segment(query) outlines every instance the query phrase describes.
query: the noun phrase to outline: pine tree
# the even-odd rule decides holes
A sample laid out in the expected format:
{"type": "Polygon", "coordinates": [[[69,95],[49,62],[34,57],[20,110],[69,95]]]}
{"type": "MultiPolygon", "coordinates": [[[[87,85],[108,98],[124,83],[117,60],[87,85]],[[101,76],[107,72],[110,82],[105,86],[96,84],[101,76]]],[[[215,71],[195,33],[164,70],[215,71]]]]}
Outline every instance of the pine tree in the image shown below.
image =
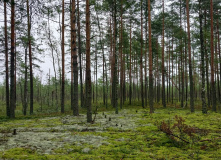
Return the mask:
{"type": "Polygon", "coordinates": [[[87,122],[91,123],[92,121],[92,113],[91,100],[92,96],[91,87],[91,77],[90,60],[90,7],[89,2],[91,1],[87,0],[86,1],[86,99],[87,115],[87,122]]]}
{"type": "Polygon", "coordinates": [[[14,0],[11,0],[11,57],[10,64],[11,62],[10,75],[10,118],[15,118],[15,107],[16,103],[15,96],[15,82],[14,75],[15,77],[14,73],[15,74],[14,70],[15,52],[15,4],[14,0]]]}
{"type": "Polygon", "coordinates": [[[150,0],[148,0],[148,26],[149,30],[148,28],[149,40],[149,101],[150,109],[150,113],[154,113],[154,106],[153,99],[154,101],[153,92],[153,63],[152,58],[153,60],[152,53],[152,41],[151,37],[152,39],[151,34],[151,5],[150,0]]]}

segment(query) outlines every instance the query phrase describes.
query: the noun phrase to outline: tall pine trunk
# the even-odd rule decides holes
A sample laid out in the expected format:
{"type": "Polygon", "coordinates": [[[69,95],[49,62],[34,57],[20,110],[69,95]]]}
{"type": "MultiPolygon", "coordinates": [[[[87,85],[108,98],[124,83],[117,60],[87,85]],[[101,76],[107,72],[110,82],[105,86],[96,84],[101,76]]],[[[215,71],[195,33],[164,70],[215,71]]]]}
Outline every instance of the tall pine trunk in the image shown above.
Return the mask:
{"type": "Polygon", "coordinates": [[[15,37],[15,4],[14,0],[12,0],[11,3],[11,59],[10,64],[11,62],[10,75],[10,118],[15,118],[15,103],[16,105],[15,96],[15,84],[14,79],[15,81],[14,76],[14,65],[15,47],[15,43],[14,39],[15,41],[14,35],[15,37]]]}
{"type": "Polygon", "coordinates": [[[141,96],[142,106],[144,109],[144,96],[143,92],[144,94],[143,89],[143,63],[142,65],[143,61],[142,63],[143,55],[143,9],[142,5],[143,7],[142,3],[143,1],[141,0],[141,48],[140,63],[140,78],[141,92],[141,96]]]}
{"type": "MultiPolygon", "coordinates": [[[[219,19],[217,18],[217,36],[218,50],[219,59],[221,59],[220,50],[220,41],[219,26],[219,19]]],[[[219,85],[221,88],[221,62],[220,60],[219,66],[220,70],[219,68],[220,73],[219,71],[219,77],[220,81],[219,85]]],[[[221,103],[221,94],[220,91],[221,93],[220,89],[219,87],[219,99],[221,103]]],[[[219,15],[218,9],[217,11],[217,17],[219,15]]]]}
{"type": "Polygon", "coordinates": [[[73,9],[72,4],[74,0],[70,0],[70,29],[71,39],[70,43],[71,49],[71,110],[73,110],[74,102],[73,103],[74,99],[74,81],[73,83],[74,79],[73,66],[73,45],[74,47],[73,43],[72,45],[73,41],[74,36],[73,35],[74,31],[72,30],[73,28],[73,15],[76,13],[73,13],[73,9]]]}
{"type": "Polygon", "coordinates": [[[71,38],[72,36],[71,41],[72,39],[71,46],[71,52],[73,64],[72,63],[73,67],[74,80],[73,95],[73,114],[74,116],[78,116],[79,115],[78,104],[78,68],[77,57],[76,40],[76,19],[75,12],[76,14],[75,0],[72,0],[72,4],[71,21],[71,38]]]}
{"type": "Polygon", "coordinates": [[[4,27],[5,35],[5,73],[6,89],[6,116],[9,117],[10,117],[10,105],[9,101],[10,103],[9,98],[9,78],[8,71],[9,73],[8,66],[8,40],[7,25],[7,11],[6,0],[4,3],[4,23],[5,27],[4,25],[5,29],[4,27]]]}
{"type": "Polygon", "coordinates": [[[129,79],[129,105],[133,104],[131,103],[132,97],[132,71],[131,73],[132,59],[131,55],[132,53],[132,33],[131,20],[130,21],[130,64],[129,79]]]}
{"type": "Polygon", "coordinates": [[[64,113],[64,106],[65,90],[65,55],[64,40],[64,27],[65,29],[64,22],[64,0],[62,0],[62,41],[61,45],[62,51],[62,75],[61,90],[61,113],[64,113]]]}
{"type": "Polygon", "coordinates": [[[28,73],[27,59],[27,47],[25,50],[25,75],[24,90],[24,103],[23,114],[26,115],[27,111],[27,106],[28,108],[27,102],[28,104],[27,99],[27,92],[28,94],[27,81],[28,74],[27,71],[28,73]]]}
{"type": "Polygon", "coordinates": [[[86,0],[86,99],[87,115],[87,122],[91,123],[92,121],[92,113],[91,100],[92,96],[91,87],[91,77],[90,60],[90,11],[89,0],[86,0]]]}
{"type": "Polygon", "coordinates": [[[83,87],[82,72],[82,65],[81,58],[82,60],[81,51],[81,35],[80,20],[80,13],[79,4],[79,0],[77,0],[77,9],[78,13],[77,17],[78,16],[77,20],[78,32],[78,51],[79,59],[80,79],[80,88],[81,94],[80,92],[81,96],[81,107],[85,106],[84,105],[84,98],[83,87]]]}
{"type": "Polygon", "coordinates": [[[31,25],[30,21],[29,6],[29,0],[27,0],[27,11],[28,27],[28,40],[29,56],[29,66],[30,74],[29,72],[30,78],[30,114],[33,114],[33,93],[34,95],[33,90],[33,77],[32,62],[32,55],[31,40],[31,25]]]}
{"type": "Polygon", "coordinates": [[[191,45],[190,32],[190,28],[189,13],[189,0],[186,0],[186,5],[187,21],[188,37],[188,47],[189,63],[189,71],[190,87],[190,106],[191,112],[194,112],[194,97],[193,82],[192,69],[191,54],[191,45]]]}
{"type": "Polygon", "coordinates": [[[150,113],[153,113],[154,112],[153,95],[153,75],[152,71],[153,71],[152,52],[152,42],[151,37],[152,39],[151,34],[151,5],[150,0],[148,0],[148,18],[149,34],[149,101],[150,109],[150,113]]]}
{"type": "Polygon", "coordinates": [[[162,104],[164,108],[166,107],[166,103],[165,92],[165,75],[164,71],[165,73],[164,64],[164,0],[163,1],[163,18],[162,27],[163,25],[162,30],[162,104]]]}
{"type": "Polygon", "coordinates": [[[211,81],[212,97],[212,110],[215,111],[216,111],[216,91],[214,77],[214,42],[213,27],[213,0],[210,0],[210,11],[211,27],[211,38],[210,42],[211,52],[211,81]]]}
{"type": "MultiPolygon", "coordinates": [[[[183,52],[182,41],[182,37],[180,40],[180,47],[181,61],[181,75],[182,73],[181,78],[182,76],[181,81],[182,81],[181,84],[181,90],[180,94],[181,98],[181,106],[183,109],[184,105],[184,72],[183,57],[183,52]]],[[[180,1],[180,31],[182,34],[182,1],[180,1]]]]}
{"type": "Polygon", "coordinates": [[[117,13],[117,9],[116,0],[114,0],[113,14],[114,18],[113,16],[114,25],[113,23],[114,28],[113,45],[113,73],[112,90],[113,106],[115,109],[115,113],[118,114],[118,66],[117,59],[118,61],[117,48],[117,19],[116,15],[117,13]]]}
{"type": "Polygon", "coordinates": [[[148,46],[147,39],[148,39],[147,34],[148,30],[147,25],[147,18],[148,20],[147,13],[147,9],[148,11],[147,6],[147,0],[146,1],[145,5],[146,3],[145,12],[145,87],[144,91],[145,99],[145,107],[147,107],[147,103],[148,95],[147,97],[148,90],[148,86],[147,82],[148,84],[147,73],[147,44],[148,46]]]}
{"type": "Polygon", "coordinates": [[[120,36],[120,49],[119,47],[120,51],[120,59],[121,63],[120,67],[121,65],[120,78],[120,107],[122,110],[123,100],[123,47],[122,49],[123,41],[123,0],[121,0],[121,21],[120,36]]]}
{"type": "Polygon", "coordinates": [[[199,12],[200,28],[200,36],[201,52],[201,68],[202,84],[201,92],[202,106],[202,113],[206,114],[207,112],[206,102],[205,97],[205,67],[204,56],[205,58],[204,51],[205,51],[204,48],[204,43],[203,30],[202,21],[203,17],[202,10],[201,1],[203,0],[199,0],[199,8],[200,6],[199,12]]]}

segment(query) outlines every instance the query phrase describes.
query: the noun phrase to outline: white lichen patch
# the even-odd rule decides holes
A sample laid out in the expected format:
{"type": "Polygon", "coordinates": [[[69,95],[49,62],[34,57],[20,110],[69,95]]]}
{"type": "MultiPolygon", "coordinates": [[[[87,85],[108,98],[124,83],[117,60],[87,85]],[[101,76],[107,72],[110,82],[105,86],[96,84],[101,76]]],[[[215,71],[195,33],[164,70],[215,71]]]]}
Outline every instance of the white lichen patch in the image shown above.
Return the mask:
{"type": "MultiPolygon", "coordinates": [[[[134,109],[133,111],[124,109],[118,114],[116,114],[112,111],[100,113],[97,113],[94,124],[86,123],[86,115],[81,115],[76,117],[72,116],[52,117],[36,119],[28,120],[20,120],[15,123],[11,122],[5,123],[3,127],[0,127],[1,131],[5,131],[8,133],[0,133],[0,140],[4,141],[4,143],[0,143],[0,152],[15,148],[25,148],[30,149],[40,154],[56,154],[57,149],[63,149],[67,146],[76,146],[82,148],[82,152],[87,153],[92,150],[87,146],[91,146],[94,148],[98,148],[103,145],[107,146],[111,143],[108,142],[108,137],[97,136],[94,132],[106,132],[112,129],[122,131],[133,130],[140,126],[137,122],[141,120],[141,112],[137,113],[134,109]],[[12,134],[14,129],[16,129],[16,135],[12,134]],[[81,134],[85,132],[87,134],[81,134]]],[[[120,138],[115,141],[123,141],[126,139],[124,137],[120,138]]],[[[68,147],[67,150],[68,153],[68,147]]]]}
{"type": "Polygon", "coordinates": [[[94,147],[98,147],[104,144],[108,144],[105,141],[106,137],[97,136],[93,135],[74,135],[70,132],[63,132],[65,133],[57,132],[21,132],[16,135],[15,135],[8,137],[8,141],[5,143],[0,145],[0,151],[3,151],[14,148],[27,148],[42,154],[51,154],[55,153],[53,151],[59,148],[63,148],[66,145],[76,145],[78,146],[91,145],[94,147]]]}

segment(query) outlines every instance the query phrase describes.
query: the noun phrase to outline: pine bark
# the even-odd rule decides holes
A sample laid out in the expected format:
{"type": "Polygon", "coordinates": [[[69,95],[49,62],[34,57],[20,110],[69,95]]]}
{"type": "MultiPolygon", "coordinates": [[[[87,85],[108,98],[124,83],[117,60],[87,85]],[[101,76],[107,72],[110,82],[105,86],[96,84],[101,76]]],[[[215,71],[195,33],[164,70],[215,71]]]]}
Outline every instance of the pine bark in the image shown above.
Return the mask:
{"type": "MultiPolygon", "coordinates": [[[[180,40],[180,47],[181,61],[181,70],[180,68],[181,72],[181,78],[182,76],[181,81],[181,90],[180,94],[181,98],[181,108],[185,107],[184,106],[184,72],[183,57],[183,52],[182,41],[182,37],[180,40]]],[[[182,34],[182,1],[180,1],[180,31],[182,34]]]]}
{"type": "Polygon", "coordinates": [[[29,6],[29,0],[27,0],[27,11],[28,27],[28,40],[29,56],[29,66],[30,74],[29,72],[30,76],[30,113],[32,116],[33,112],[33,95],[34,97],[33,93],[34,95],[33,86],[33,76],[32,61],[32,55],[31,40],[31,26],[30,21],[29,6]]]}
{"type": "Polygon", "coordinates": [[[74,99],[74,80],[73,65],[73,43],[72,45],[73,39],[73,32],[75,31],[72,31],[73,25],[73,13],[74,15],[73,11],[73,7],[72,6],[73,0],[70,0],[70,28],[71,40],[70,44],[71,48],[71,110],[73,110],[74,102],[73,103],[74,99]]]}
{"type": "MultiPolygon", "coordinates": [[[[174,76],[174,48],[173,50],[174,37],[172,37],[172,57],[171,55],[172,59],[172,82],[173,84],[174,76]]],[[[171,96],[172,100],[172,105],[174,101],[173,102],[174,96],[174,87],[173,86],[175,85],[172,84],[172,98],[171,96]]]]}
{"type": "Polygon", "coordinates": [[[144,96],[143,92],[144,94],[143,89],[143,63],[142,65],[143,61],[142,58],[143,60],[143,9],[142,4],[143,6],[142,2],[144,1],[141,0],[141,47],[140,62],[140,78],[141,92],[141,96],[142,106],[144,109],[144,96]]]}
{"type": "Polygon", "coordinates": [[[5,85],[6,89],[6,116],[9,117],[10,117],[10,101],[9,97],[10,99],[9,94],[9,77],[8,72],[9,74],[8,63],[8,38],[7,27],[8,29],[7,24],[7,5],[5,1],[4,3],[4,25],[5,29],[4,27],[5,35],[5,75],[6,87],[5,85]]]}
{"type": "Polygon", "coordinates": [[[166,108],[166,104],[165,91],[165,75],[164,60],[164,0],[163,1],[163,18],[162,27],[163,25],[162,30],[162,104],[164,108],[166,108]]]}
{"type": "Polygon", "coordinates": [[[122,45],[123,41],[123,0],[121,0],[121,21],[120,36],[120,49],[119,47],[120,51],[120,57],[121,65],[120,80],[120,107],[122,110],[123,100],[123,49],[122,47],[123,43],[122,45]]]}
{"type": "Polygon", "coordinates": [[[87,122],[91,123],[92,121],[92,113],[91,100],[92,96],[91,87],[91,77],[90,60],[90,11],[89,0],[86,0],[86,99],[87,115],[87,122]]]}
{"type": "Polygon", "coordinates": [[[216,91],[214,77],[214,42],[213,27],[213,0],[210,0],[210,11],[211,27],[211,38],[210,42],[211,52],[211,81],[212,97],[212,110],[215,111],[216,111],[216,91]]]}
{"type": "Polygon", "coordinates": [[[150,0],[148,0],[148,26],[149,30],[148,28],[149,32],[149,101],[150,109],[150,113],[154,113],[154,110],[153,97],[154,99],[153,94],[153,72],[152,74],[153,69],[152,64],[153,66],[152,57],[152,42],[151,37],[152,39],[151,34],[151,5],[150,0]]]}
{"type": "Polygon", "coordinates": [[[201,1],[203,0],[199,0],[199,8],[200,6],[199,12],[200,28],[200,36],[201,52],[201,68],[202,84],[201,92],[202,106],[202,113],[206,114],[207,112],[206,102],[205,97],[205,65],[204,56],[205,58],[204,50],[205,52],[204,45],[204,39],[203,30],[202,21],[203,17],[202,10],[201,1]]]}
{"type": "Polygon", "coordinates": [[[72,39],[71,46],[71,52],[73,64],[73,74],[74,78],[73,95],[73,114],[74,116],[78,116],[79,115],[78,102],[78,66],[77,57],[76,40],[76,17],[75,12],[76,14],[75,0],[72,0],[72,4],[71,21],[71,38],[72,36],[71,41],[72,39]]]}
{"type": "MultiPolygon", "coordinates": [[[[220,48],[220,40],[219,25],[219,19],[217,18],[217,36],[218,50],[219,59],[221,59],[220,48]]],[[[219,77],[220,81],[219,85],[220,87],[221,86],[221,61],[220,61],[219,65],[219,69],[220,73],[219,71],[219,77]]],[[[219,99],[221,103],[221,93],[220,88],[219,86],[219,99]]],[[[217,12],[217,16],[220,15],[218,13],[218,9],[217,12]]]]}
{"type": "MultiPolygon", "coordinates": [[[[211,105],[211,99],[210,88],[211,88],[209,80],[209,61],[208,52],[206,44],[207,44],[207,39],[205,39],[205,45],[204,43],[205,49],[205,54],[206,58],[205,56],[206,60],[206,76],[207,90],[207,97],[208,103],[207,103],[208,105],[208,109],[211,105]]],[[[205,17],[204,21],[205,29],[207,29],[206,26],[207,21],[206,16],[207,16],[206,13],[206,9],[204,12],[204,17],[205,17]]]]}
{"type": "Polygon", "coordinates": [[[27,106],[28,108],[27,103],[28,103],[27,100],[27,92],[28,94],[27,82],[28,72],[27,74],[28,69],[27,62],[27,47],[25,50],[25,75],[24,90],[24,101],[23,114],[26,115],[27,111],[27,106]]]}
{"type": "MultiPolygon", "coordinates": [[[[15,43],[15,63],[14,61],[15,65],[14,67],[15,69],[14,68],[15,72],[14,81],[15,85],[14,83],[15,87],[15,101],[17,101],[17,81],[16,83],[17,76],[16,78],[17,72],[17,60],[16,62],[17,58],[16,55],[17,57],[16,48],[16,28],[15,30],[15,41],[14,39],[15,43]]],[[[16,110],[16,106],[15,104],[15,108],[16,110]]]]}
{"type": "Polygon", "coordinates": [[[77,17],[78,16],[77,20],[78,32],[78,51],[79,59],[80,79],[80,88],[81,94],[80,92],[81,96],[81,107],[84,107],[84,98],[83,87],[82,72],[82,63],[81,61],[82,57],[81,53],[82,55],[81,50],[81,32],[80,19],[80,15],[79,4],[79,0],[77,0],[77,9],[78,13],[77,17]]]}
{"type": "Polygon", "coordinates": [[[190,32],[190,28],[189,13],[189,0],[186,0],[186,5],[187,21],[188,37],[188,47],[189,63],[189,71],[190,87],[190,106],[191,112],[194,112],[194,97],[193,82],[192,69],[191,54],[191,45],[190,32]]]}
{"type": "Polygon", "coordinates": [[[65,90],[65,57],[64,42],[64,27],[65,29],[64,24],[64,0],[62,0],[62,41],[61,45],[62,51],[62,75],[61,90],[61,113],[64,113],[64,106],[65,90]]]}
{"type": "Polygon", "coordinates": [[[131,103],[132,99],[132,73],[131,69],[132,65],[132,56],[131,58],[132,50],[132,30],[131,23],[132,23],[130,19],[130,63],[129,78],[129,83],[130,81],[129,88],[129,105],[133,104],[131,103]]]}
{"type": "MultiPolygon", "coordinates": [[[[147,10],[148,10],[146,5],[145,10],[145,87],[144,91],[145,99],[145,107],[147,107],[147,102],[148,96],[147,92],[148,94],[148,86],[147,71],[147,45],[148,45],[147,41],[148,37],[147,37],[148,35],[147,34],[148,30],[147,25],[147,18],[148,20],[147,15],[147,10]]],[[[147,6],[147,3],[146,4],[147,6]]]]}
{"type": "Polygon", "coordinates": [[[114,30],[113,47],[114,62],[114,66],[113,83],[113,91],[112,95],[114,99],[113,100],[113,106],[115,109],[115,113],[118,114],[118,64],[117,59],[118,61],[117,48],[117,16],[116,18],[117,14],[117,9],[116,0],[114,0],[114,9],[113,7],[114,13],[114,30]]]}
{"type": "Polygon", "coordinates": [[[15,118],[15,103],[16,105],[15,96],[15,90],[14,73],[14,66],[15,50],[15,43],[14,39],[15,41],[14,35],[15,37],[15,4],[14,0],[12,0],[11,3],[11,59],[10,64],[11,62],[10,75],[10,118],[15,118]]]}

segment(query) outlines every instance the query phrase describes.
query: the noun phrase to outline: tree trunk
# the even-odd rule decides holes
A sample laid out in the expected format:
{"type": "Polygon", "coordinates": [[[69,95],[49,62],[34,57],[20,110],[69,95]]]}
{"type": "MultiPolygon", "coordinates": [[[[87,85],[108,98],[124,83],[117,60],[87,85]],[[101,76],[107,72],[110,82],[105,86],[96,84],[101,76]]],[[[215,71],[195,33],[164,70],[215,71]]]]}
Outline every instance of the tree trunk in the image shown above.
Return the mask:
{"type": "MultiPolygon", "coordinates": [[[[218,20],[220,19],[217,18],[217,35],[218,39],[217,37],[218,44],[218,48],[219,62],[220,60],[219,67],[220,69],[218,70],[220,71],[219,74],[220,78],[219,76],[220,81],[219,86],[221,86],[221,63],[220,59],[221,61],[220,47],[220,41],[219,26],[219,21],[218,20]]],[[[220,91],[221,92],[219,87],[219,96],[220,94],[219,99],[221,103],[221,95],[220,91]]],[[[218,11],[217,9],[217,16],[219,16],[218,11]]]]}
{"type": "Polygon", "coordinates": [[[72,4],[74,0],[70,0],[70,11],[71,9],[70,14],[70,29],[71,39],[70,43],[71,49],[71,110],[73,110],[74,102],[73,103],[74,99],[74,80],[73,65],[73,46],[75,45],[71,44],[74,42],[75,44],[75,41],[73,41],[74,36],[72,35],[74,34],[73,27],[73,16],[75,13],[74,14],[72,4]]]}
{"type": "Polygon", "coordinates": [[[141,96],[142,106],[144,109],[144,96],[143,92],[144,94],[143,89],[143,63],[142,65],[143,61],[142,63],[143,55],[143,9],[142,5],[143,6],[142,2],[144,1],[142,0],[141,1],[141,48],[140,63],[140,78],[141,92],[141,96]]]}
{"type": "Polygon", "coordinates": [[[61,92],[61,113],[64,113],[64,106],[65,90],[65,55],[64,40],[64,27],[65,29],[64,22],[64,0],[62,0],[62,44],[61,42],[62,47],[61,45],[62,51],[62,77],[61,92]]]}
{"type": "Polygon", "coordinates": [[[131,73],[132,59],[131,55],[132,53],[132,33],[131,20],[130,21],[130,64],[129,79],[129,105],[133,104],[131,103],[132,97],[132,71],[131,73]]]}
{"type": "Polygon", "coordinates": [[[29,72],[30,76],[30,113],[32,116],[33,112],[33,93],[34,95],[33,90],[33,77],[32,62],[32,55],[31,40],[31,25],[30,21],[29,8],[29,0],[27,0],[27,11],[28,27],[28,40],[29,56],[29,64],[30,74],[29,72]]]}
{"type": "Polygon", "coordinates": [[[111,97],[111,103],[114,107],[114,98],[115,94],[113,94],[114,92],[114,72],[115,58],[113,50],[114,46],[113,45],[112,33],[113,35],[112,30],[112,20],[110,17],[110,49],[111,65],[111,85],[109,85],[113,88],[110,89],[111,93],[110,91],[111,97]]]}
{"type": "Polygon", "coordinates": [[[8,66],[8,40],[7,25],[7,11],[6,0],[4,3],[4,21],[5,29],[4,27],[5,31],[4,29],[5,33],[5,73],[6,89],[6,116],[9,117],[10,117],[10,108],[9,93],[9,78],[8,71],[9,73],[8,66]]]}
{"type": "Polygon", "coordinates": [[[14,35],[15,37],[15,4],[14,0],[11,0],[11,60],[10,64],[11,62],[10,77],[10,118],[15,118],[15,103],[16,105],[15,96],[15,90],[14,73],[14,65],[15,47],[15,43],[14,39],[15,41],[14,35]]]}
{"type": "Polygon", "coordinates": [[[32,57],[31,42],[31,32],[30,34],[31,30],[30,18],[29,13],[29,0],[27,0],[27,12],[28,28],[28,41],[29,57],[29,66],[30,74],[29,72],[30,80],[30,114],[33,114],[33,80],[32,65],[32,57]]]}
{"type": "Polygon", "coordinates": [[[96,48],[95,51],[95,84],[96,82],[95,87],[95,94],[96,100],[95,98],[96,106],[97,106],[98,94],[97,90],[98,92],[97,78],[97,45],[94,47],[96,48]]]}
{"type": "MultiPolygon", "coordinates": [[[[184,71],[183,67],[184,69],[183,60],[183,52],[182,41],[182,37],[180,40],[180,47],[181,61],[181,75],[182,73],[181,78],[182,76],[181,80],[182,78],[181,87],[181,94],[180,92],[181,100],[181,108],[185,107],[184,106],[184,71]]],[[[182,1],[180,1],[180,31],[182,34],[182,9],[181,4],[182,6],[182,1]]]]}
{"type": "MultiPolygon", "coordinates": [[[[159,66],[158,68],[159,64],[158,66],[159,62],[158,58],[159,60],[159,56],[158,51],[156,57],[157,71],[156,70],[157,75],[155,80],[156,82],[155,81],[156,88],[155,86],[156,89],[155,94],[156,92],[155,96],[156,94],[155,98],[157,103],[161,102],[160,101],[160,94],[161,96],[160,91],[160,79],[159,74],[160,76],[159,71],[159,66]]],[[[158,47],[158,42],[157,44],[157,49],[158,47]]]]}
{"type": "Polygon", "coordinates": [[[153,59],[152,56],[152,44],[151,37],[152,39],[151,34],[151,7],[150,0],[148,0],[148,18],[149,34],[149,101],[150,109],[150,113],[153,113],[154,111],[153,105],[154,107],[153,100],[153,72],[152,74],[153,69],[152,64],[153,66],[152,59],[153,59]]]}
{"type": "Polygon", "coordinates": [[[78,116],[79,115],[78,104],[78,68],[77,57],[76,40],[76,19],[75,12],[76,14],[75,4],[75,0],[72,0],[72,4],[71,21],[71,41],[72,39],[71,46],[71,51],[73,66],[74,81],[73,92],[73,114],[74,116],[78,116]]]}
{"type": "MultiPolygon", "coordinates": [[[[148,37],[147,36],[148,32],[147,34],[148,30],[147,25],[147,19],[148,19],[147,14],[147,10],[148,10],[146,5],[145,9],[146,7],[145,12],[145,89],[144,90],[145,94],[144,92],[145,98],[145,107],[147,107],[147,101],[148,97],[147,94],[148,86],[147,82],[148,84],[147,80],[148,82],[147,75],[147,43],[148,45],[147,41],[148,37]]],[[[147,6],[147,3],[146,4],[147,6]]]]}
{"type": "Polygon", "coordinates": [[[79,4],[79,0],[77,0],[77,4],[78,10],[77,8],[78,14],[77,22],[78,30],[78,49],[79,57],[80,77],[80,82],[81,86],[80,84],[81,96],[81,107],[84,107],[84,98],[83,89],[82,74],[82,67],[81,58],[82,60],[81,55],[81,35],[80,20],[80,15],[79,4]]]}
{"type": "Polygon", "coordinates": [[[117,11],[116,12],[117,7],[116,4],[116,0],[114,0],[113,15],[114,16],[113,19],[113,24],[114,28],[113,29],[114,33],[113,40],[113,58],[112,62],[113,72],[112,89],[112,96],[113,106],[115,109],[115,113],[118,114],[118,73],[117,66],[118,68],[117,62],[118,58],[117,53],[117,44],[116,46],[117,40],[117,21],[116,17],[117,11]]]}
{"type": "MultiPolygon", "coordinates": [[[[101,35],[100,36],[100,42],[102,45],[102,52],[103,66],[103,87],[102,85],[103,89],[103,105],[105,105],[106,101],[105,102],[106,97],[105,88],[105,58],[103,45],[101,41],[101,35]]],[[[99,33],[101,34],[101,32],[99,33]]]]}
{"type": "Polygon", "coordinates": [[[87,122],[91,123],[92,121],[92,115],[91,98],[91,78],[90,61],[90,11],[89,0],[86,0],[86,99],[87,115],[87,122]]]}
{"type": "Polygon", "coordinates": [[[123,41],[123,0],[121,0],[121,19],[120,23],[121,21],[120,36],[120,49],[119,47],[120,53],[120,59],[121,63],[120,67],[121,65],[120,78],[120,107],[122,110],[123,100],[123,51],[122,47],[123,43],[122,45],[123,41]]]}
{"type": "Polygon", "coordinates": [[[211,38],[210,42],[211,52],[211,80],[212,96],[212,110],[215,111],[216,111],[216,91],[214,77],[214,42],[213,27],[213,0],[210,0],[210,11],[211,27],[211,38]]]}
{"type": "MultiPolygon", "coordinates": [[[[17,56],[16,49],[16,29],[15,31],[15,41],[14,39],[15,43],[15,62],[14,61],[15,65],[14,67],[15,69],[14,68],[15,72],[14,80],[15,86],[15,101],[17,101],[17,96],[16,98],[17,94],[17,81],[16,83],[17,76],[16,78],[17,70],[17,62],[16,61],[17,57],[16,56],[17,56]]],[[[16,106],[15,104],[15,108],[16,110],[16,106]]]]}
{"type": "Polygon", "coordinates": [[[27,100],[27,91],[28,93],[27,82],[28,75],[27,71],[28,73],[27,59],[27,47],[25,50],[25,75],[24,90],[24,101],[23,114],[26,115],[28,105],[27,107],[27,102],[28,104],[27,100]]]}
{"type": "Polygon", "coordinates": [[[165,92],[165,78],[164,74],[165,76],[164,71],[165,73],[164,64],[164,0],[163,1],[163,18],[162,27],[163,25],[162,30],[162,104],[165,109],[166,107],[165,92]]]}
{"type": "MultiPolygon", "coordinates": [[[[106,61],[105,61],[105,70],[106,70],[106,110],[108,106],[108,76],[107,76],[107,71],[109,70],[107,69],[107,64],[106,64],[106,61]]],[[[104,59],[105,60],[105,59],[104,59]]]]}
{"type": "Polygon", "coordinates": [[[206,114],[207,112],[206,102],[205,97],[205,69],[204,56],[205,58],[204,51],[205,51],[204,46],[204,42],[202,21],[203,17],[202,10],[201,1],[203,0],[199,0],[199,8],[200,6],[199,12],[200,28],[200,36],[201,52],[201,68],[202,84],[201,92],[202,106],[202,113],[206,114]]]}
{"type": "Polygon", "coordinates": [[[48,92],[47,98],[48,108],[50,107],[50,69],[49,67],[48,80],[48,84],[47,88],[48,88],[47,92],[48,92]]]}
{"type": "MultiPolygon", "coordinates": [[[[174,78],[173,75],[174,77],[174,70],[173,72],[174,66],[174,52],[173,45],[174,41],[173,40],[173,35],[172,38],[172,57],[171,55],[172,59],[172,83],[174,78]]],[[[173,104],[174,90],[173,83],[172,86],[172,104],[173,104]]]]}
{"type": "Polygon", "coordinates": [[[168,70],[169,76],[168,74],[169,81],[168,79],[169,83],[169,102],[171,102],[171,81],[170,83],[171,76],[170,78],[171,72],[171,68],[170,70],[171,66],[170,68],[171,58],[171,52],[170,39],[169,41],[169,63],[168,70]]]}
{"type": "MultiPolygon", "coordinates": [[[[206,43],[207,45],[207,39],[205,39],[205,45],[204,43],[205,48],[205,52],[206,64],[206,80],[207,86],[206,84],[207,88],[207,93],[208,107],[209,108],[211,103],[210,90],[209,75],[209,60],[207,48],[206,43]]],[[[206,26],[207,21],[206,18],[206,10],[204,10],[204,17],[205,17],[204,21],[205,29],[207,29],[206,26]]]]}
{"type": "Polygon", "coordinates": [[[194,99],[193,86],[193,82],[192,71],[191,56],[191,44],[190,33],[190,29],[189,14],[189,0],[186,0],[186,5],[187,21],[188,37],[188,46],[189,62],[189,71],[190,87],[190,106],[191,112],[194,112],[194,99]]]}

